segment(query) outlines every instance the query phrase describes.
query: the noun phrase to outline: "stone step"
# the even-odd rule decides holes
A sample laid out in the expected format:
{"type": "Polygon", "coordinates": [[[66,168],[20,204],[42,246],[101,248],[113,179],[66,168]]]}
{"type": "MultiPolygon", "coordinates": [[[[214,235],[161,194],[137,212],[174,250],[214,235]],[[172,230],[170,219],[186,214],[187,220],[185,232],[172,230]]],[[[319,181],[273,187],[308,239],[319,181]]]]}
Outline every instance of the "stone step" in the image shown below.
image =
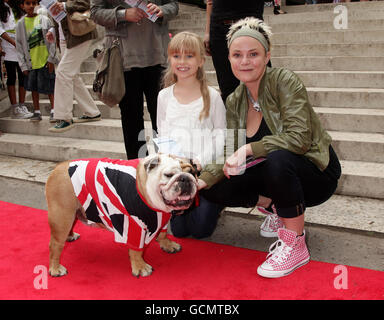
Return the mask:
{"type": "Polygon", "coordinates": [[[271,60],[274,67],[284,67],[296,71],[375,71],[384,71],[384,57],[380,56],[373,57],[371,56],[355,56],[351,57],[337,56],[304,56],[300,57],[284,56],[275,57],[271,60]]]}
{"type": "MultiPolygon", "coordinates": [[[[331,107],[335,106],[349,108],[359,108],[380,109],[384,108],[383,100],[384,98],[384,89],[376,88],[343,88],[311,87],[307,87],[308,95],[313,106],[320,107],[331,107]]],[[[98,100],[97,94],[92,89],[92,85],[85,85],[94,99],[98,100]]],[[[114,118],[119,118],[119,109],[116,107],[108,111],[115,113],[110,116],[114,118]]],[[[215,81],[214,76],[211,74],[211,82],[215,81]]],[[[47,104],[40,103],[45,106],[49,105],[47,101],[47,104]]],[[[27,103],[31,104],[31,102],[27,100],[27,103]]]]}
{"type": "MultiPolygon", "coordinates": [[[[292,23],[280,23],[278,20],[271,25],[273,32],[285,33],[298,32],[310,32],[335,31],[335,25],[331,21],[303,22],[299,21],[292,23]]],[[[348,31],[371,30],[384,30],[384,23],[383,19],[376,19],[360,20],[354,19],[354,20],[348,19],[348,31]]]]}
{"type": "Polygon", "coordinates": [[[351,43],[364,44],[374,42],[384,42],[384,31],[382,28],[377,30],[371,30],[367,31],[363,30],[354,31],[346,30],[310,32],[303,31],[301,32],[279,33],[275,32],[272,37],[272,44],[313,44],[324,43],[328,44],[351,43]]]}
{"type": "Polygon", "coordinates": [[[27,120],[19,119],[12,119],[8,117],[4,118],[0,118],[1,127],[4,132],[22,134],[28,135],[64,138],[81,139],[86,138],[90,140],[100,140],[120,142],[123,142],[123,137],[120,119],[103,119],[99,121],[85,123],[75,124],[76,128],[60,133],[53,133],[48,131],[49,128],[53,126],[53,124],[49,122],[47,116],[43,116],[43,121],[36,123],[27,120]]]}
{"type": "Polygon", "coordinates": [[[363,45],[358,43],[318,43],[308,44],[304,43],[300,44],[274,44],[272,48],[272,62],[274,61],[274,57],[287,56],[295,57],[310,56],[334,56],[355,57],[361,56],[374,57],[379,56],[379,53],[384,51],[384,42],[371,42],[363,45]]]}
{"type": "MultiPolygon", "coordinates": [[[[384,71],[295,71],[303,81],[307,87],[326,87],[337,88],[344,87],[347,83],[349,88],[383,88],[384,78],[384,71]]],[[[216,72],[213,70],[207,70],[206,75],[209,85],[213,86],[217,86],[216,72]]],[[[82,72],[81,76],[86,85],[91,85],[94,77],[94,72],[82,72]]],[[[384,44],[383,49],[384,51],[384,44]]]]}
{"type": "MultiPolygon", "coordinates": [[[[0,118],[0,126],[4,132],[11,134],[15,134],[16,139],[15,143],[25,143],[20,135],[25,135],[24,139],[29,140],[30,135],[44,139],[45,136],[48,139],[60,138],[81,139],[103,141],[123,142],[121,126],[121,121],[116,119],[104,119],[100,121],[94,122],[75,124],[76,128],[63,133],[52,133],[47,130],[53,125],[48,121],[48,117],[44,115],[44,119],[40,122],[36,123],[26,120],[20,119],[0,118]]],[[[340,159],[346,160],[361,161],[384,163],[383,155],[384,153],[384,133],[371,133],[336,131],[328,131],[333,139],[333,145],[340,159]]],[[[0,145],[7,142],[7,137],[0,137],[0,145]]],[[[150,127],[150,123],[145,121],[147,129],[150,127]]],[[[22,157],[26,155],[14,154],[22,157]]],[[[41,156],[38,153],[34,158],[41,156]]],[[[9,150],[5,145],[4,150],[9,150]]],[[[349,126],[354,126],[351,122],[349,126]]],[[[337,123],[336,119],[333,123],[337,123]]],[[[35,143],[32,139],[31,143],[35,143]]]]}
{"type": "Polygon", "coordinates": [[[379,89],[383,88],[384,78],[384,71],[294,71],[303,81],[306,87],[310,87],[341,88],[346,86],[347,83],[348,88],[375,88],[379,89]]]}
{"type": "Polygon", "coordinates": [[[312,105],[318,107],[333,107],[335,106],[348,108],[377,109],[384,109],[384,89],[376,88],[345,88],[307,87],[307,91],[312,105]]]}
{"type": "MultiPolygon", "coordinates": [[[[364,20],[355,18],[356,19],[349,19],[348,22],[347,29],[335,29],[333,18],[325,21],[307,22],[309,21],[303,22],[300,20],[293,22],[287,22],[285,23],[280,20],[273,21],[270,25],[274,34],[300,33],[319,32],[337,32],[341,33],[347,31],[360,32],[361,30],[368,31],[384,30],[384,23],[382,19],[377,18],[364,20]]],[[[206,24],[205,16],[193,19],[174,19],[169,22],[169,29],[172,34],[175,34],[182,31],[190,31],[202,35],[205,30],[205,22],[206,24]]]]}
{"type": "Polygon", "coordinates": [[[357,132],[372,133],[384,133],[384,109],[370,109],[348,108],[340,108],[336,107],[332,108],[327,108],[315,107],[314,110],[318,115],[325,129],[333,131],[357,132]]]}
{"type": "MultiPolygon", "coordinates": [[[[340,12],[335,14],[333,8],[330,7],[329,10],[322,11],[316,12],[312,12],[290,13],[282,15],[278,15],[268,14],[268,11],[264,16],[264,20],[268,25],[273,26],[274,24],[291,23],[296,23],[299,21],[302,23],[328,22],[333,25],[335,18],[339,16],[340,12]]],[[[375,9],[359,10],[348,10],[347,14],[348,18],[347,17],[348,21],[373,20],[380,20],[384,15],[384,6],[382,3],[381,7],[375,9]]],[[[286,11],[288,11],[290,7],[286,7],[286,11]]]]}
{"type": "MultiPolygon", "coordinates": [[[[84,139],[59,137],[55,136],[44,136],[28,134],[24,134],[4,133],[0,138],[0,148],[2,154],[33,159],[53,161],[63,161],[67,159],[102,157],[106,157],[120,159],[126,158],[124,142],[84,139]]],[[[42,121],[48,122],[48,118],[42,121]]]]}
{"type": "Polygon", "coordinates": [[[333,140],[332,144],[336,151],[340,159],[351,161],[363,161],[382,164],[384,169],[384,134],[380,133],[345,132],[343,131],[328,131],[333,140]]]}
{"type": "MultiPolygon", "coordinates": [[[[77,138],[58,136],[43,136],[30,134],[12,133],[5,132],[0,138],[0,146],[1,154],[7,155],[41,160],[56,161],[62,161],[67,159],[95,157],[125,158],[125,151],[123,142],[115,141],[106,141],[104,136],[102,140],[94,140],[79,138],[79,134],[75,131],[84,132],[88,129],[87,134],[97,131],[95,123],[88,123],[86,124],[77,124],[76,128],[72,129],[73,133],[67,133],[77,138]],[[87,128],[78,128],[82,126],[87,128]]],[[[384,163],[374,163],[374,161],[383,161],[377,155],[382,154],[384,147],[384,135],[381,135],[381,141],[379,135],[370,135],[364,134],[360,141],[355,137],[351,138],[353,134],[349,134],[334,132],[329,132],[334,139],[333,145],[340,158],[343,165],[343,177],[341,178],[338,193],[346,195],[352,195],[359,196],[361,191],[366,197],[379,198],[384,198],[384,193],[382,192],[384,185],[384,163]],[[360,158],[367,158],[366,154],[371,154],[373,158],[365,160],[360,158]],[[355,148],[357,156],[354,156],[351,147],[355,148]],[[351,161],[353,157],[358,157],[360,161],[351,161]],[[367,190],[360,190],[363,185],[367,190]]],[[[39,125],[47,127],[43,122],[48,122],[47,117],[39,125]]],[[[22,124],[27,125],[32,124],[25,120],[22,124]]],[[[21,120],[11,122],[22,122],[21,120]]]]}
{"type": "MultiPolygon", "coordinates": [[[[384,200],[360,197],[337,195],[333,195],[327,202],[316,207],[311,208],[307,208],[305,220],[308,224],[350,229],[368,232],[384,233],[384,217],[382,213],[384,209],[384,200]]],[[[7,185],[0,194],[0,200],[47,210],[44,195],[44,186],[50,172],[53,170],[57,163],[52,161],[47,161],[0,155],[0,181],[2,186],[7,185]]],[[[225,208],[226,212],[228,212],[252,219],[263,219],[266,217],[255,208],[225,208]]]]}
{"type": "MultiPolygon", "coordinates": [[[[347,8],[349,12],[365,10],[384,10],[384,2],[380,1],[360,2],[354,2],[332,3],[319,3],[315,5],[296,5],[284,6],[284,10],[290,13],[288,14],[299,13],[304,13],[309,14],[319,12],[324,12],[333,11],[334,8],[341,5],[347,8]]],[[[264,14],[273,14],[272,8],[264,7],[264,14]]]]}
{"type": "Polygon", "coordinates": [[[338,194],[371,198],[384,199],[384,163],[378,163],[354,161],[345,161],[341,160],[342,170],[342,175],[339,181],[339,185],[337,189],[338,194]]]}

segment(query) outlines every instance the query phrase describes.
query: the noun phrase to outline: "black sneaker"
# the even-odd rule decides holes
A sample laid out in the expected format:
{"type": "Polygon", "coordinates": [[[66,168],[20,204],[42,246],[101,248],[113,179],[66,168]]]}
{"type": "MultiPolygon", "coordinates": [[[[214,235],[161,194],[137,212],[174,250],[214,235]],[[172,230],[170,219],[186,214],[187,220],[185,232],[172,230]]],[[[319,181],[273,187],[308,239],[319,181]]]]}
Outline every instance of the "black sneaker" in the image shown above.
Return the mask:
{"type": "Polygon", "coordinates": [[[70,122],[63,120],[59,120],[54,127],[49,128],[48,131],[53,132],[64,132],[72,128],[74,125],[72,119],[70,122]]]}
{"type": "Polygon", "coordinates": [[[33,116],[29,118],[30,121],[35,122],[41,121],[42,119],[41,113],[38,113],[34,112],[33,116]]]}
{"type": "Polygon", "coordinates": [[[80,123],[87,122],[97,121],[101,120],[101,114],[98,115],[93,117],[92,117],[85,115],[82,116],[76,119],[74,119],[75,124],[76,123],[80,123]]]}

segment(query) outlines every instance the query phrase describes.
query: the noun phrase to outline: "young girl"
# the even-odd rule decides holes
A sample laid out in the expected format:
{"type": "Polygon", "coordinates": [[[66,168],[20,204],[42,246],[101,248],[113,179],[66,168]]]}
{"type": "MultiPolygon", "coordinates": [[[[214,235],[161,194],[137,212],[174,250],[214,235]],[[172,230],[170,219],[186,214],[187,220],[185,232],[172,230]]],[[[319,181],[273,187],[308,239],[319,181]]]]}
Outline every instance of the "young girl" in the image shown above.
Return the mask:
{"type": "MultiPolygon", "coordinates": [[[[189,32],[181,32],[173,37],[168,47],[168,66],[163,79],[164,89],[159,92],[158,99],[157,124],[159,137],[168,137],[175,141],[181,148],[185,156],[193,159],[199,169],[212,162],[223,153],[224,141],[224,130],[226,126],[225,108],[220,95],[214,88],[208,86],[203,66],[205,60],[203,40],[196,34],[189,32]]],[[[180,237],[191,235],[197,238],[207,237],[214,231],[219,213],[224,207],[212,203],[200,197],[199,206],[191,208],[181,215],[175,216],[171,219],[171,228],[174,235],[180,237]]]]}
{"type": "Polygon", "coordinates": [[[24,77],[18,64],[17,55],[15,44],[15,29],[17,20],[21,18],[23,14],[22,10],[20,9],[15,0],[0,0],[0,36],[2,39],[2,48],[5,54],[4,59],[4,63],[7,73],[7,88],[8,94],[12,108],[12,117],[21,119],[30,118],[32,115],[24,104],[25,98],[24,77]],[[19,83],[18,91],[19,95],[19,103],[17,103],[15,83],[16,85],[16,75],[19,83]]]}

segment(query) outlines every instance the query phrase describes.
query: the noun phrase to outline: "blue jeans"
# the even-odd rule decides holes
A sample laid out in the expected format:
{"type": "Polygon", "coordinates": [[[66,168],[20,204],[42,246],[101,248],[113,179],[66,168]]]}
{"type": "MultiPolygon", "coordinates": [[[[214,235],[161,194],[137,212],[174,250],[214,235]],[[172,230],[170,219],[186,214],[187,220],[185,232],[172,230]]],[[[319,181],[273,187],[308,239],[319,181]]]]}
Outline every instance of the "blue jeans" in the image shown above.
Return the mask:
{"type": "Polygon", "coordinates": [[[208,237],[212,234],[217,224],[219,213],[223,210],[224,206],[208,201],[204,197],[200,196],[199,202],[199,206],[196,207],[194,206],[185,211],[182,215],[172,216],[170,223],[172,234],[176,237],[184,237],[191,236],[198,239],[208,237]]]}

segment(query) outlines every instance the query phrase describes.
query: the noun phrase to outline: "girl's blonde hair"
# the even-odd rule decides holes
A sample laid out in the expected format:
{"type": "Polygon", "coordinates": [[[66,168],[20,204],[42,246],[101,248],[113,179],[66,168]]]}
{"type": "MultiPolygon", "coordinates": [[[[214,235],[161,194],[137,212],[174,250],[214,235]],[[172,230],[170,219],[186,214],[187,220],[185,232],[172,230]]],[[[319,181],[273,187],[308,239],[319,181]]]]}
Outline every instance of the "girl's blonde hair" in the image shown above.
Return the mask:
{"type": "MultiPolygon", "coordinates": [[[[199,58],[203,63],[205,59],[205,50],[203,41],[201,37],[194,33],[186,31],[177,34],[172,38],[168,46],[168,62],[171,56],[175,53],[189,53],[193,54],[199,58]]],[[[210,104],[210,97],[209,93],[208,84],[203,66],[198,68],[196,76],[197,79],[200,83],[200,90],[202,95],[203,101],[203,108],[199,116],[199,120],[201,121],[209,116],[210,104]]],[[[177,77],[172,71],[170,63],[169,62],[164,74],[162,84],[163,88],[168,87],[172,85],[177,82],[177,77]]]]}

